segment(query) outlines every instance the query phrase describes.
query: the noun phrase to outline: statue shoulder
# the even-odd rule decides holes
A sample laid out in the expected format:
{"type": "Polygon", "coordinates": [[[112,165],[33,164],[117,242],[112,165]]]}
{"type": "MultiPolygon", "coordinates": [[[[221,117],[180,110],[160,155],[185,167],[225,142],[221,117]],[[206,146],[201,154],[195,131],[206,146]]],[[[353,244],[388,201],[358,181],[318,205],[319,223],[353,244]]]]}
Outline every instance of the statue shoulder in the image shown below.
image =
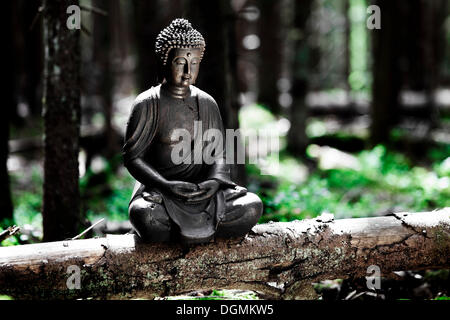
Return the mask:
{"type": "Polygon", "coordinates": [[[205,102],[218,108],[218,107],[217,103],[213,97],[204,91],[194,86],[191,86],[191,90],[195,90],[197,95],[201,99],[205,102]]]}
{"type": "Polygon", "coordinates": [[[157,98],[159,98],[160,86],[160,85],[152,87],[151,88],[139,94],[135,99],[133,103],[133,107],[134,106],[141,104],[145,101],[150,100],[157,98]]]}
{"type": "Polygon", "coordinates": [[[126,136],[128,136],[134,132],[139,125],[140,119],[155,119],[155,115],[157,114],[157,110],[150,106],[155,106],[158,104],[152,103],[148,103],[154,99],[159,99],[159,92],[160,86],[156,86],[149,89],[139,94],[135,99],[133,103],[131,108],[130,113],[127,124],[127,132],[126,136]]]}

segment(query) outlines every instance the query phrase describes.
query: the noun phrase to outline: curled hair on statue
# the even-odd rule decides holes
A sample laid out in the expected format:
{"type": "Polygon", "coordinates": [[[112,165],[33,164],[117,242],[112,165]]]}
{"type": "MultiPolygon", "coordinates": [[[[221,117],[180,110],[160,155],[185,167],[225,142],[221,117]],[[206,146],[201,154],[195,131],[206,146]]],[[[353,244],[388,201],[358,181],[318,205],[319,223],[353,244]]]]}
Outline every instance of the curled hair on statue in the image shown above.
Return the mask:
{"type": "Polygon", "coordinates": [[[167,63],[171,49],[201,48],[201,58],[203,57],[205,46],[205,41],[202,35],[195,29],[194,29],[189,21],[185,19],[178,18],[172,21],[169,26],[162,30],[157,36],[155,46],[155,53],[164,67],[167,63]]]}

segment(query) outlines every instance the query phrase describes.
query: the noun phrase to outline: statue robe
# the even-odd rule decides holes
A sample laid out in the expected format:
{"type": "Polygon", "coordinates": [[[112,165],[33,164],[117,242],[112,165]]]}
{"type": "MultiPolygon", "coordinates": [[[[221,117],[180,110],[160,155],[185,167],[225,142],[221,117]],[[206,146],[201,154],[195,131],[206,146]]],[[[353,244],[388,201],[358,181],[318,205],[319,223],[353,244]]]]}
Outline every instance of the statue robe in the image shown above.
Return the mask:
{"type": "MultiPolygon", "coordinates": [[[[199,119],[202,123],[203,132],[209,129],[216,129],[221,132],[224,145],[222,154],[217,157],[215,163],[209,165],[204,163],[195,164],[192,157],[191,163],[172,164],[163,168],[152,167],[166,179],[192,182],[196,183],[207,180],[214,179],[220,183],[219,191],[209,199],[201,202],[189,203],[155,186],[143,185],[137,180],[130,203],[138,198],[147,196],[153,201],[160,199],[170,218],[180,228],[181,236],[192,242],[201,242],[211,238],[214,234],[221,219],[225,213],[225,201],[230,198],[236,198],[237,194],[242,193],[235,190],[236,184],[230,180],[230,168],[225,162],[225,134],[218,106],[212,97],[194,86],[190,86],[192,96],[196,98],[198,107],[199,119]]],[[[125,166],[131,161],[152,152],[152,144],[158,129],[158,119],[160,104],[160,85],[150,89],[138,96],[133,106],[127,127],[123,155],[125,166]]],[[[201,152],[205,147],[205,143],[199,134],[194,139],[194,145],[201,144],[201,152]]]]}

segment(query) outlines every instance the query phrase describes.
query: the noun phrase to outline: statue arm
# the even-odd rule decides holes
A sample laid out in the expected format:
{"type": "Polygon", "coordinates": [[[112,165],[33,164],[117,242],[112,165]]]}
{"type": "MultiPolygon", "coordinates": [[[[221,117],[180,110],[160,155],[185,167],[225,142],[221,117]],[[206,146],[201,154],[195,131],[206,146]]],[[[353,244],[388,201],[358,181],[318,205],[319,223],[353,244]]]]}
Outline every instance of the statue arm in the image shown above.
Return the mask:
{"type": "Polygon", "coordinates": [[[165,187],[170,183],[162,175],[149,164],[145,162],[145,161],[138,157],[130,161],[126,165],[126,167],[132,176],[138,181],[146,186],[150,186],[154,185],[158,187],[165,187]]]}
{"type": "Polygon", "coordinates": [[[146,186],[156,186],[169,191],[173,194],[183,198],[189,199],[194,198],[205,193],[205,190],[198,190],[198,186],[192,183],[181,181],[172,181],[167,180],[156,170],[149,164],[145,162],[145,161],[138,157],[128,162],[126,166],[131,175],[138,181],[146,186]]]}
{"type": "MultiPolygon", "coordinates": [[[[141,157],[136,156],[136,152],[129,150],[139,147],[136,142],[142,133],[144,131],[141,120],[146,118],[145,109],[145,101],[137,98],[133,105],[130,117],[127,126],[125,134],[124,159],[125,166],[133,177],[142,184],[148,186],[154,185],[161,187],[167,185],[167,180],[148,163],[144,161],[141,157]]],[[[146,119],[151,121],[152,119],[146,119]]]]}

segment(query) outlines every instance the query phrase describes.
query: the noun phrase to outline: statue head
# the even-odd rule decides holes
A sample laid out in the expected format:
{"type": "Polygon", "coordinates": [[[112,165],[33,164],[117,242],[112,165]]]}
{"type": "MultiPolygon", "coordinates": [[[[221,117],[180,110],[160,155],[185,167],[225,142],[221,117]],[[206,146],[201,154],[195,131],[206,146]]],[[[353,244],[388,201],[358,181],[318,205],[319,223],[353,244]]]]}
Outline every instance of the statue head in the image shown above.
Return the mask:
{"type": "Polygon", "coordinates": [[[199,65],[204,53],[205,43],[203,36],[191,26],[187,19],[174,19],[170,25],[161,31],[157,37],[155,47],[155,51],[159,61],[160,68],[166,81],[176,86],[187,86],[194,83],[197,77],[199,69],[199,65]]]}

